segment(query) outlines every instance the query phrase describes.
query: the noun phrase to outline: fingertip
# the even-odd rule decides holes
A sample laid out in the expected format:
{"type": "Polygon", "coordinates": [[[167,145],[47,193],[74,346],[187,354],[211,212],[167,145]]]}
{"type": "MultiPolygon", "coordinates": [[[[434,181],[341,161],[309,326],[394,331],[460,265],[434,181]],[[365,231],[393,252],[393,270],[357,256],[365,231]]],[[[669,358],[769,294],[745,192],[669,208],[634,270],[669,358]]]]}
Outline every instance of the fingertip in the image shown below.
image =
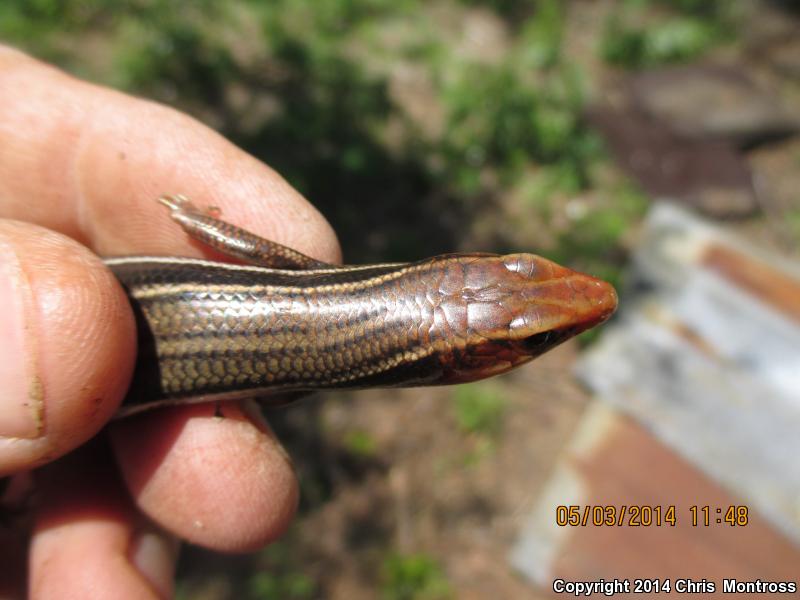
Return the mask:
{"type": "Polygon", "coordinates": [[[8,308],[0,314],[0,333],[5,338],[0,353],[0,387],[6,392],[0,399],[0,473],[35,467],[61,455],[81,444],[98,431],[119,405],[129,383],[135,354],[135,326],[129,305],[120,285],[97,257],[73,240],[34,225],[12,221],[0,221],[0,290],[8,308]]]}
{"type": "Polygon", "coordinates": [[[114,468],[108,449],[104,444],[91,443],[62,460],[37,471],[39,500],[36,507],[29,554],[29,586],[32,597],[87,598],[148,598],[171,597],[174,590],[174,572],[177,555],[177,543],[173,538],[142,519],[131,504],[114,468]]]}
{"type": "Polygon", "coordinates": [[[128,552],[128,557],[131,563],[164,598],[172,597],[175,584],[175,569],[179,552],[180,544],[177,539],[161,530],[151,527],[137,532],[134,536],[128,552]]]}
{"type": "Polygon", "coordinates": [[[111,430],[112,441],[123,476],[140,509],[167,530],[193,543],[220,551],[239,552],[256,550],[284,534],[296,510],[299,496],[297,481],[289,459],[270,431],[255,423],[233,404],[222,407],[224,417],[216,417],[214,405],[203,405],[162,410],[115,423],[111,430]]]}
{"type": "Polygon", "coordinates": [[[161,571],[174,572],[174,563],[165,567],[159,567],[154,578],[152,565],[145,565],[151,572],[143,571],[136,562],[137,558],[128,556],[129,529],[126,524],[107,522],[77,522],[35,535],[30,554],[29,593],[32,598],[81,598],[152,599],[173,597],[174,581],[171,575],[164,584],[161,571]]]}

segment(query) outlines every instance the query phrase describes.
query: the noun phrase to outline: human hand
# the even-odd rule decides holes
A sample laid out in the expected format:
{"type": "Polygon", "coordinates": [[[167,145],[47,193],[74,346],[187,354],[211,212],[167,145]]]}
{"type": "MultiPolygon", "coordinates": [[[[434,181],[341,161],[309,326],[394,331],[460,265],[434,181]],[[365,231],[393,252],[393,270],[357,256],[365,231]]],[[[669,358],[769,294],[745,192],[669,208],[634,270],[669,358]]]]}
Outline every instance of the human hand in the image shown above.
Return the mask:
{"type": "MultiPolygon", "coordinates": [[[[89,442],[114,413],[125,394],[134,362],[136,338],[132,313],[121,287],[97,256],[143,254],[193,256],[212,255],[180,233],[153,199],[164,193],[184,193],[200,203],[220,206],[225,219],[327,262],[340,259],[336,238],[323,218],[276,173],[197,122],[171,109],[81,82],[9,48],[0,46],[0,292],[3,309],[0,321],[0,476],[17,475],[6,494],[8,499],[25,478],[18,475],[34,470],[31,508],[0,527],[0,592],[20,589],[27,577],[29,593],[35,596],[141,598],[171,595],[176,538],[223,551],[254,550],[280,536],[293,516],[299,491],[288,457],[257,412],[245,405],[226,405],[221,420],[212,406],[200,405],[156,411],[110,424],[108,440],[101,436],[89,442]]],[[[3,491],[0,487],[0,518],[3,514],[3,491]]]]}

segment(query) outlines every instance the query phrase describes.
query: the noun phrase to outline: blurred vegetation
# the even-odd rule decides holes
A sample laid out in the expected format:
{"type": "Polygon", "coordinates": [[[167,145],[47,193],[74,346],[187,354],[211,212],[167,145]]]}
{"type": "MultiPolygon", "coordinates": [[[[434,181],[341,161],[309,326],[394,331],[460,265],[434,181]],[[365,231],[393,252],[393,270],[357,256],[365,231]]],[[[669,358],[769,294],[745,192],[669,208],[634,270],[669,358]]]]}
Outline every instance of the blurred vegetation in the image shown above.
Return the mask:
{"type": "Polygon", "coordinates": [[[374,456],[377,450],[377,442],[368,431],[361,430],[351,430],[344,435],[343,442],[345,449],[355,456],[367,458],[374,456]]]}
{"type": "Polygon", "coordinates": [[[179,600],[199,598],[241,598],[245,600],[307,600],[321,597],[321,590],[312,577],[308,575],[305,563],[298,555],[299,546],[290,534],[256,553],[243,557],[213,555],[197,548],[186,547],[181,565],[191,563],[194,567],[185,572],[180,567],[176,595],[179,600]]]}
{"type": "Polygon", "coordinates": [[[495,382],[486,381],[457,386],[453,388],[451,393],[453,413],[458,429],[469,437],[466,447],[460,457],[461,466],[469,468],[492,456],[497,441],[502,431],[508,408],[507,399],[495,382]]]}
{"type": "Polygon", "coordinates": [[[296,566],[287,551],[285,543],[279,542],[267,547],[260,552],[261,556],[265,563],[262,569],[250,575],[247,582],[247,591],[250,598],[265,600],[303,600],[318,597],[319,591],[312,579],[296,566]]]}
{"type": "Polygon", "coordinates": [[[800,209],[790,209],[786,215],[786,221],[791,236],[796,244],[800,244],[800,209]]]}
{"type": "Polygon", "coordinates": [[[607,20],[601,44],[601,54],[607,62],[629,68],[642,68],[680,62],[687,62],[700,56],[709,49],[722,42],[731,40],[734,28],[736,4],[722,0],[623,0],[622,9],[611,14],[607,20]]]}
{"type": "Polygon", "coordinates": [[[466,433],[473,433],[488,436],[496,435],[500,431],[507,405],[504,397],[492,383],[473,383],[454,387],[452,393],[454,414],[459,429],[466,433]]]}
{"type": "MultiPolygon", "coordinates": [[[[528,250],[562,257],[569,264],[588,270],[617,261],[618,252],[584,254],[571,235],[556,235],[521,249],[519,240],[531,238],[507,218],[488,236],[470,236],[474,224],[503,212],[506,190],[522,189],[529,203],[548,207],[533,213],[542,229],[559,216],[554,204],[598,186],[594,167],[603,161],[602,147],[581,116],[585,97],[583,73],[563,52],[564,3],[553,0],[518,2],[499,0],[425,3],[420,0],[293,0],[177,3],[164,0],[5,0],[0,9],[0,37],[84,77],[163,101],[195,115],[278,170],[318,206],[339,232],[349,261],[406,260],[454,250],[528,250]],[[467,49],[459,19],[465,10],[497,11],[504,31],[504,48],[487,57],[481,48],[467,49]],[[420,88],[416,111],[403,98],[412,83],[420,88]],[[535,185],[523,185],[534,170],[535,185]],[[411,83],[397,73],[412,73],[411,83]]],[[[575,227],[596,229],[593,210],[614,210],[616,199],[608,195],[575,227]]]]}
{"type": "Polygon", "coordinates": [[[383,574],[382,597],[387,600],[443,600],[453,597],[450,586],[441,567],[433,558],[423,554],[400,555],[395,553],[387,558],[383,566],[383,574]]]}

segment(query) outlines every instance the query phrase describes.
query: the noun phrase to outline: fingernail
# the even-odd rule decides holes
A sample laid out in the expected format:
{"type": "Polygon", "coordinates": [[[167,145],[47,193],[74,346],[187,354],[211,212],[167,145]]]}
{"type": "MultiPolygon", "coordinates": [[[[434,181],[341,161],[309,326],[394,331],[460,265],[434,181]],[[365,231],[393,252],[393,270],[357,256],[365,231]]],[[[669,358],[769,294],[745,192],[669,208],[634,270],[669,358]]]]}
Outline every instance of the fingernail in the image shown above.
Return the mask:
{"type": "Polygon", "coordinates": [[[33,294],[14,247],[0,237],[0,296],[3,300],[3,309],[0,313],[0,388],[0,437],[33,438],[40,436],[43,426],[43,396],[41,382],[35,372],[35,337],[32,321],[33,294]]]}
{"type": "Polygon", "coordinates": [[[131,548],[131,561],[163,598],[172,597],[175,566],[179,551],[179,544],[177,540],[165,533],[149,529],[140,532],[134,537],[131,548]]]}

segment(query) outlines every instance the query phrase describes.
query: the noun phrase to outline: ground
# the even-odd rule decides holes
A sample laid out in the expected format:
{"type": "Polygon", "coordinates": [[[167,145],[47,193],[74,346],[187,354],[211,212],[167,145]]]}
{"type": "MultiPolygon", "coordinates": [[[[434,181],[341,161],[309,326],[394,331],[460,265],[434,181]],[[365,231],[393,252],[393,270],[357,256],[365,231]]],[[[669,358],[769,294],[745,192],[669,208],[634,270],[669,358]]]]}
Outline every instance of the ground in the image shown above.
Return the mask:
{"type": "MultiPolygon", "coordinates": [[[[285,541],[257,556],[224,559],[198,549],[188,549],[182,564],[182,593],[187,598],[235,597],[244,591],[256,597],[397,598],[525,598],[550,597],[533,588],[509,567],[508,556],[522,526],[590,399],[571,374],[582,343],[574,340],[517,371],[464,392],[441,388],[327,394],[268,415],[296,461],[304,495],[300,517],[285,541]]],[[[746,148],[741,155],[755,174],[757,211],[749,218],[724,221],[726,228],[789,258],[800,256],[797,190],[800,185],[800,141],[790,139],[746,148]]],[[[514,221],[516,230],[501,235],[504,244],[524,245],[527,239],[545,245],[555,227],[570,228],[572,215],[593,202],[602,202],[603,191],[590,190],[549,201],[548,234],[515,190],[504,190],[475,221],[460,243],[483,245],[496,237],[504,222],[514,221]]],[[[707,53],[703,60],[736,65],[759,82],[781,89],[783,96],[797,107],[797,66],[784,39],[773,51],[763,48],[762,40],[782,39],[781,9],[773,7],[762,14],[762,32],[750,31],[746,40],[707,53]]],[[[565,48],[589,74],[594,99],[617,89],[625,73],[602,62],[596,51],[606,17],[614,2],[574,2],[567,14],[565,48]]],[[[450,25],[448,36],[461,31],[466,54],[485,52],[489,64],[508,46],[509,25],[487,9],[462,9],[433,15],[450,25]]],[[[424,73],[405,66],[396,71],[391,86],[398,102],[429,131],[439,131],[442,118],[424,73]]],[[[635,243],[636,229],[623,234],[623,247],[635,243]]]]}

